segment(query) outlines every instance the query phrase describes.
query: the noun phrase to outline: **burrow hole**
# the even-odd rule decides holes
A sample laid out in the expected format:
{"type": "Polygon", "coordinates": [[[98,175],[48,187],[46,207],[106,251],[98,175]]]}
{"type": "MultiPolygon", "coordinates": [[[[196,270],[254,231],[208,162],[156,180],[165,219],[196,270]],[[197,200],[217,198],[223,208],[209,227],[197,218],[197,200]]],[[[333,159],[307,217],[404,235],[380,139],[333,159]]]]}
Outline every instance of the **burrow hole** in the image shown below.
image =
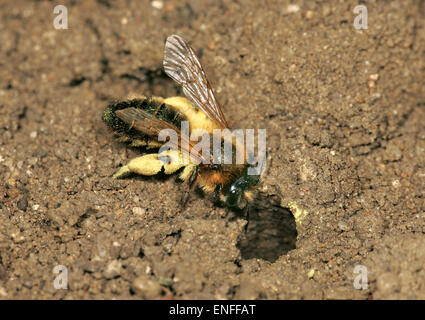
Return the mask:
{"type": "Polygon", "coordinates": [[[295,219],[293,215],[289,209],[276,204],[276,201],[270,202],[266,199],[254,205],[250,210],[248,227],[245,236],[239,242],[237,246],[241,252],[242,259],[248,259],[257,258],[272,262],[276,261],[281,256],[296,248],[297,233],[295,219]]]}

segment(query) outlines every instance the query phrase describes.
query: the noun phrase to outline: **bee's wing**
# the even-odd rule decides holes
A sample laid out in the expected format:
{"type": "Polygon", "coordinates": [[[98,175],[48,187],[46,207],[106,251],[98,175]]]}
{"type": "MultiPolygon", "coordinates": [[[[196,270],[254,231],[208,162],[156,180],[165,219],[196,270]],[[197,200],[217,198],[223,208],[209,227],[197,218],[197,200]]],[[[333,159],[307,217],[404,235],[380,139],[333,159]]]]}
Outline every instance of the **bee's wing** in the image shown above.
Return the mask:
{"type": "MultiPolygon", "coordinates": [[[[193,143],[187,135],[183,134],[178,128],[171,124],[165,121],[159,119],[144,110],[132,107],[116,111],[117,117],[123,121],[128,124],[133,128],[139,131],[152,138],[157,138],[159,135],[161,130],[166,129],[170,129],[174,130],[179,137],[178,144],[173,147],[177,148],[181,148],[179,150],[188,152],[190,154],[191,150],[186,150],[186,146],[192,149],[193,143]]],[[[192,153],[191,155],[201,162],[205,161],[204,157],[198,154],[192,153]]],[[[168,142],[173,143],[173,141],[171,140],[168,142]]]]}
{"type": "Polygon", "coordinates": [[[163,62],[165,73],[182,86],[184,94],[211,119],[221,128],[227,128],[228,126],[221,109],[216,100],[212,89],[204,71],[193,49],[186,43],[184,39],[177,35],[172,35],[167,38],[165,46],[163,62]]]}

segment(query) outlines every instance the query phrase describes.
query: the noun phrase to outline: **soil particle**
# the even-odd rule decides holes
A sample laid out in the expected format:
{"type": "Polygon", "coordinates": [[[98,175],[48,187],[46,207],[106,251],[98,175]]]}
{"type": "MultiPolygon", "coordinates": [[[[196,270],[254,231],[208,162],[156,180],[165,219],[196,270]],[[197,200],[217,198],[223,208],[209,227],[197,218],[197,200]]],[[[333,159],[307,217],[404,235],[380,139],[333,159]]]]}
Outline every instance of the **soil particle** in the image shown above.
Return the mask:
{"type": "Polygon", "coordinates": [[[122,262],[121,262],[118,260],[113,260],[107,265],[103,272],[103,276],[107,279],[112,279],[117,277],[120,276],[120,275],[122,271],[122,262]]]}
{"type": "Polygon", "coordinates": [[[425,258],[425,241],[423,235],[408,235],[394,234],[391,236],[385,236],[382,242],[378,243],[370,254],[366,262],[369,274],[369,280],[372,285],[374,293],[373,294],[374,299],[425,299],[425,268],[424,264],[425,258]]]}
{"type": "Polygon", "coordinates": [[[154,299],[158,297],[161,293],[161,287],[159,283],[154,279],[153,278],[146,275],[142,275],[133,280],[131,287],[135,294],[145,299],[154,299]]]}

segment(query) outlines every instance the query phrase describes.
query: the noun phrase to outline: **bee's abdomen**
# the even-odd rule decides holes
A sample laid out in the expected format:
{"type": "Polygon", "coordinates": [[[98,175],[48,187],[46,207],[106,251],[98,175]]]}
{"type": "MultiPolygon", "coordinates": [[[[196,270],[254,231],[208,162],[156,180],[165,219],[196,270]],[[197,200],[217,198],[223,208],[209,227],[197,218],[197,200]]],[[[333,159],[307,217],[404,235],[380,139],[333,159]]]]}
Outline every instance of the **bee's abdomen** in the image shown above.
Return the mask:
{"type": "Polygon", "coordinates": [[[116,111],[128,108],[133,108],[142,109],[149,113],[154,114],[156,118],[167,122],[175,126],[180,130],[181,123],[185,118],[182,114],[168,105],[163,103],[161,98],[144,98],[142,99],[136,99],[124,101],[120,101],[109,104],[105,109],[102,116],[103,121],[112,129],[119,140],[123,142],[128,142],[135,146],[145,146],[151,141],[157,141],[156,137],[149,137],[137,130],[133,128],[116,116],[116,111]]]}

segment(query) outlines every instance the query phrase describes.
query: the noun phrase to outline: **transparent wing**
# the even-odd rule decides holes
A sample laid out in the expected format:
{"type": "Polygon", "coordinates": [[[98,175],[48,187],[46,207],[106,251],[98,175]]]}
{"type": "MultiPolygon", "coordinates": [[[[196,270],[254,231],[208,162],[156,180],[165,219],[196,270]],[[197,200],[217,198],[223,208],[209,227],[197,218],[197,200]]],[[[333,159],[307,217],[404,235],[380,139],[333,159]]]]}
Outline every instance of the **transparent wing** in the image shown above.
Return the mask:
{"type": "Polygon", "coordinates": [[[204,71],[193,49],[186,43],[184,39],[177,35],[172,35],[167,38],[165,46],[163,62],[165,73],[173,79],[177,83],[182,86],[184,94],[211,119],[221,128],[227,128],[228,126],[222,111],[215,98],[214,94],[204,71]]]}
{"type": "MultiPolygon", "coordinates": [[[[172,129],[180,138],[178,142],[178,145],[174,145],[174,147],[182,151],[186,151],[190,154],[196,159],[200,162],[205,162],[206,160],[203,156],[191,151],[194,145],[194,141],[191,141],[189,137],[181,132],[178,128],[171,124],[165,121],[159,119],[144,110],[132,107],[116,111],[117,117],[126,123],[131,127],[139,131],[152,138],[157,139],[162,129],[172,129]],[[190,149],[186,149],[187,146],[190,149]]],[[[168,143],[172,143],[171,139],[168,143]]]]}

